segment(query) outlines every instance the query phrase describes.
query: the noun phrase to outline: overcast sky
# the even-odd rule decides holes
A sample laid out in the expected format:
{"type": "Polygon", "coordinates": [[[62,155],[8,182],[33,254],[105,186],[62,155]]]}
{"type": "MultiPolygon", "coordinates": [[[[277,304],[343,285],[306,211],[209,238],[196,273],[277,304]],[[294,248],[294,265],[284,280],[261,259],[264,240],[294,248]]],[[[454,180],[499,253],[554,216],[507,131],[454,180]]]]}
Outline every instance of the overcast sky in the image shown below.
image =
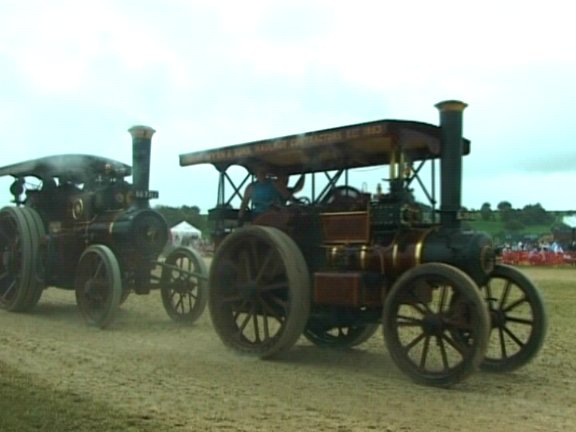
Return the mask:
{"type": "MultiPolygon", "coordinates": [[[[209,166],[179,168],[179,153],[387,118],[438,123],[437,101],[456,98],[470,104],[464,113],[464,134],[472,143],[472,151],[464,163],[463,205],[477,209],[486,201],[494,207],[504,199],[516,207],[539,203],[549,210],[576,209],[576,83],[576,33],[571,1],[425,1],[365,1],[293,0],[285,1],[103,0],[87,2],[59,0],[0,0],[0,118],[2,123],[0,166],[52,154],[81,153],[101,155],[131,164],[131,139],[126,129],[137,123],[157,129],[152,145],[151,188],[160,191],[159,205],[198,205],[204,212],[216,203],[216,170],[209,166]]],[[[7,205],[10,179],[1,178],[0,200],[7,205]]]]}

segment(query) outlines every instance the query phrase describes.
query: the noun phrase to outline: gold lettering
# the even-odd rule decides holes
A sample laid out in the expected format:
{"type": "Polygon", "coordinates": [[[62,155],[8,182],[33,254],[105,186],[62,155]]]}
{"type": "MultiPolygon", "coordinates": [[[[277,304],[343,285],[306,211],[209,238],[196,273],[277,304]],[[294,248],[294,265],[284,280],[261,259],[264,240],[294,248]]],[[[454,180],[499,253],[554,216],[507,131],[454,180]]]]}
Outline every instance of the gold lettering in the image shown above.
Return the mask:
{"type": "Polygon", "coordinates": [[[346,130],[345,134],[345,138],[348,139],[352,139],[360,137],[360,129],[358,128],[352,128],[354,129],[350,129],[346,130]]]}
{"type": "Polygon", "coordinates": [[[367,126],[363,128],[362,133],[363,136],[370,136],[379,135],[383,134],[384,130],[383,126],[381,125],[370,125],[372,126],[367,126]]]}

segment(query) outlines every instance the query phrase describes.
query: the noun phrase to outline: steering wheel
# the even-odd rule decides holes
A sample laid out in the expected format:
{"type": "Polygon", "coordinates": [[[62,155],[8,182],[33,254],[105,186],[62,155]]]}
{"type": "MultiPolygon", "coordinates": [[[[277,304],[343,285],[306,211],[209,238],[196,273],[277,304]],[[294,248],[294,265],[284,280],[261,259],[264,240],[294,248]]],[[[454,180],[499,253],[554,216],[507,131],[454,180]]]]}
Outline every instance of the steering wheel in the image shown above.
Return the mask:
{"type": "Polygon", "coordinates": [[[299,205],[304,206],[311,205],[311,201],[310,198],[306,197],[294,197],[291,199],[291,203],[295,205],[299,205]]]}
{"type": "Polygon", "coordinates": [[[322,199],[321,204],[337,207],[346,207],[351,206],[358,203],[361,199],[362,195],[361,191],[355,188],[350,186],[345,185],[343,186],[338,186],[331,189],[326,196],[322,199]]]}

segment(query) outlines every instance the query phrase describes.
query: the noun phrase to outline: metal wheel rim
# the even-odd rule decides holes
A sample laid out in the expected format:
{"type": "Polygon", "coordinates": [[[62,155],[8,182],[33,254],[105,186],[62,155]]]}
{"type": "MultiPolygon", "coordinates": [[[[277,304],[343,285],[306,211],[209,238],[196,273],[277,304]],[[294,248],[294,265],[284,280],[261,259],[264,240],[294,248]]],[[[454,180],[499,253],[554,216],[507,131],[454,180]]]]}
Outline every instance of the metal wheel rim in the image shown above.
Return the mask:
{"type": "Polygon", "coordinates": [[[425,385],[450,386],[466,378],[477,369],[483,359],[487,344],[489,332],[489,318],[487,310],[476,285],[465,273],[453,267],[437,263],[431,263],[418,266],[408,271],[397,281],[385,300],[384,311],[384,334],[386,343],[392,356],[399,368],[417,382],[425,385]],[[469,337],[464,344],[458,336],[465,331],[469,337]],[[429,296],[428,291],[429,287],[434,287],[429,296]]]}
{"type": "Polygon", "coordinates": [[[241,352],[264,357],[274,356],[286,350],[295,343],[304,330],[308,318],[310,303],[310,291],[308,270],[301,253],[291,238],[275,228],[258,226],[252,226],[235,232],[225,239],[216,252],[210,272],[210,288],[209,305],[213,323],[218,334],[225,344],[241,352]]]}
{"type": "Polygon", "coordinates": [[[488,306],[488,310],[491,318],[491,329],[490,338],[485,358],[481,366],[484,370],[499,372],[515,370],[529,362],[539,351],[545,338],[547,327],[547,316],[541,296],[535,285],[524,275],[512,267],[499,264],[495,268],[489,281],[481,287],[481,292],[488,306]]]}
{"type": "Polygon", "coordinates": [[[43,221],[37,211],[29,207],[22,207],[24,214],[28,221],[32,242],[32,276],[31,274],[27,304],[28,308],[33,308],[39,301],[45,287],[44,278],[44,263],[42,258],[41,247],[42,239],[46,236],[46,232],[43,221]]]}

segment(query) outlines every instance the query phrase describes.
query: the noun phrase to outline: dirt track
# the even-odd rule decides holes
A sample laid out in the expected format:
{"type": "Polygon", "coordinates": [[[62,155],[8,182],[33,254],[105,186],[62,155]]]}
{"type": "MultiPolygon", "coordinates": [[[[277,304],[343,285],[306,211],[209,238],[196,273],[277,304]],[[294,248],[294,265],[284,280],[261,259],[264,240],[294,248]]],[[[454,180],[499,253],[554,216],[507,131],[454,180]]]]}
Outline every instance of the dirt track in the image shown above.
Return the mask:
{"type": "MultiPolygon", "coordinates": [[[[529,365],[512,374],[494,375],[480,372],[449,391],[415,385],[399,372],[386,352],[380,333],[359,348],[343,352],[325,351],[311,345],[303,339],[280,361],[263,361],[241,356],[226,350],[212,329],[208,312],[192,327],[182,327],[172,322],[163,310],[159,293],[155,292],[148,296],[131,296],[123,306],[116,321],[109,330],[102,331],[85,326],[75,305],[73,293],[49,288],[33,313],[23,315],[0,311],[0,360],[55,389],[70,391],[120,409],[126,413],[160,421],[169,431],[309,431],[567,431],[576,429],[576,359],[574,354],[576,291],[567,278],[558,290],[548,290],[545,294],[550,315],[549,336],[540,355],[529,365]]],[[[549,273],[536,273],[534,278],[549,277],[549,273]]]]}

